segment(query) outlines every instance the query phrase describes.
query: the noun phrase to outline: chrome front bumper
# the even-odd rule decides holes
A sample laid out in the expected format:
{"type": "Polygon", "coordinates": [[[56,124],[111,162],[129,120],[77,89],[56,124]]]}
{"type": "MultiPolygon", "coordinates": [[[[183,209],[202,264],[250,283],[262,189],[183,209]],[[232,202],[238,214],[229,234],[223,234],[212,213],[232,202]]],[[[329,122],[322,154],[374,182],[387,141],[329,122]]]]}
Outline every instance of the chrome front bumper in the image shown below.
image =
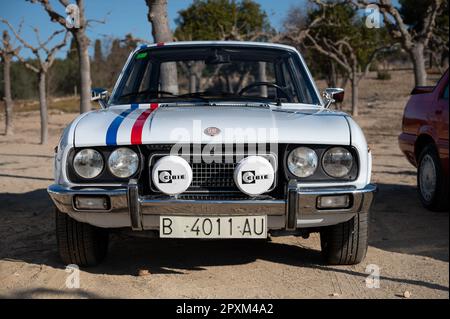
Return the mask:
{"type": "Polygon", "coordinates": [[[130,227],[134,230],[159,229],[159,216],[174,216],[178,215],[201,216],[238,216],[267,215],[269,229],[286,230],[294,230],[298,228],[325,226],[339,223],[351,219],[355,214],[369,211],[373,199],[373,195],[377,188],[372,183],[361,189],[348,187],[344,188],[303,188],[296,183],[289,183],[286,199],[246,199],[224,200],[201,200],[183,199],[167,196],[140,196],[137,183],[131,181],[127,187],[117,189],[99,188],[67,188],[54,184],[48,187],[48,192],[58,210],[80,221],[89,223],[101,227],[130,227]],[[76,195],[101,196],[106,196],[110,203],[108,210],[80,210],[75,208],[74,199],[76,195]],[[320,196],[335,195],[347,194],[351,197],[350,207],[343,209],[317,209],[317,201],[320,196]]]}

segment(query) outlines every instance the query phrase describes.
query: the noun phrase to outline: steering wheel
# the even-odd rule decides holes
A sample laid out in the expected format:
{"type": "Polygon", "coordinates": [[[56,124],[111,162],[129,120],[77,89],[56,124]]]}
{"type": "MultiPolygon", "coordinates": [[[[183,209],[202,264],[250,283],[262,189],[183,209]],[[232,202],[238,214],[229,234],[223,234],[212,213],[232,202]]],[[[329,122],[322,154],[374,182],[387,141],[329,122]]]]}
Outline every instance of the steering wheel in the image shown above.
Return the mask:
{"type": "Polygon", "coordinates": [[[292,102],[292,98],[288,91],[286,91],[286,89],[274,83],[270,82],[255,82],[241,89],[238,93],[238,95],[242,96],[241,95],[252,88],[260,86],[264,86],[273,87],[279,90],[285,95],[288,100],[288,102],[292,102]]]}

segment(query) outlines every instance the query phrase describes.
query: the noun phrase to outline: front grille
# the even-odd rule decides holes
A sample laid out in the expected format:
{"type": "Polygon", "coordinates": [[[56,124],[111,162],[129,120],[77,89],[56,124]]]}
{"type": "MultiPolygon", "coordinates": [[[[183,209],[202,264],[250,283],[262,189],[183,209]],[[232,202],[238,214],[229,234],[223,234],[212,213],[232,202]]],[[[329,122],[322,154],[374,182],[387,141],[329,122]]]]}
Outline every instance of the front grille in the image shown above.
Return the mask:
{"type": "Polygon", "coordinates": [[[190,189],[188,190],[208,190],[212,191],[216,190],[225,191],[233,191],[237,190],[233,177],[235,168],[237,164],[235,163],[205,163],[191,163],[193,173],[193,177],[190,189]]]}

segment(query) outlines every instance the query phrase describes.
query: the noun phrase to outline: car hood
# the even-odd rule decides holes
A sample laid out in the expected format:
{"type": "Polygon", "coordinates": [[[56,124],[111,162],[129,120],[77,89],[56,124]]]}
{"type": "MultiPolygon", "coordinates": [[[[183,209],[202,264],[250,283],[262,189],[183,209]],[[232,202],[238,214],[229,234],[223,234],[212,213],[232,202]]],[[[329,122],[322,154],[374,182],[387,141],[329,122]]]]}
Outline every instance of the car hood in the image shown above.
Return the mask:
{"type": "Polygon", "coordinates": [[[349,145],[351,136],[345,113],[336,112],[316,107],[299,107],[295,108],[255,106],[177,106],[149,104],[113,106],[107,109],[93,111],[86,114],[76,124],[73,144],[77,147],[110,145],[194,143],[287,143],[322,144],[349,145]]]}

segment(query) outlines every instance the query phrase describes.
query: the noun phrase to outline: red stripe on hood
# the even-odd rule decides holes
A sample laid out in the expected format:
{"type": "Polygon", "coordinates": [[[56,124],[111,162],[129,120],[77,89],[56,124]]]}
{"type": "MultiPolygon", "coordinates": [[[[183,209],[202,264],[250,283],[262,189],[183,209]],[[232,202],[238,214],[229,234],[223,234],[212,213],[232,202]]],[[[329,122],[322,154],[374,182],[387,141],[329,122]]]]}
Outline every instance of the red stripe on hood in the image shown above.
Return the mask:
{"type": "Polygon", "coordinates": [[[143,127],[147,119],[152,112],[157,109],[159,105],[156,103],[150,103],[150,108],[144,111],[137,119],[132,128],[131,133],[131,144],[142,144],[142,137],[143,127]]]}

